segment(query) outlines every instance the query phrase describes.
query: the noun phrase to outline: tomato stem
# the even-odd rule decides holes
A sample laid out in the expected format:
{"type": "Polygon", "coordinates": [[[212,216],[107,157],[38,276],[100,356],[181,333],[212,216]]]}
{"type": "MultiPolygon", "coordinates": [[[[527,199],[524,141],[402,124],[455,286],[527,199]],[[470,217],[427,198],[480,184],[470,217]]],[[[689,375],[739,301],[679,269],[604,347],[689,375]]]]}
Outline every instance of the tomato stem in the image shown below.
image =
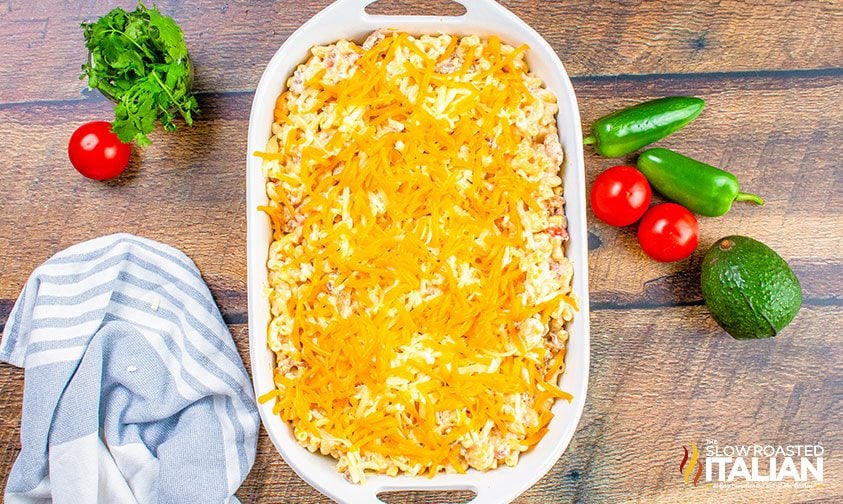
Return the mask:
{"type": "Polygon", "coordinates": [[[586,145],[591,145],[596,143],[596,139],[593,135],[589,135],[583,139],[583,144],[586,145]]]}

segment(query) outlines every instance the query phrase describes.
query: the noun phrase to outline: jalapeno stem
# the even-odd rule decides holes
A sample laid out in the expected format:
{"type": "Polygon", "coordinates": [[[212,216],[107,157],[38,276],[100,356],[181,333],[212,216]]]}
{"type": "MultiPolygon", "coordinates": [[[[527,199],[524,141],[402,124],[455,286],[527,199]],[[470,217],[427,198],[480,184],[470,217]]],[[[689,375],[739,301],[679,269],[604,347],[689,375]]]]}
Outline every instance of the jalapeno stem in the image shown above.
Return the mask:
{"type": "Polygon", "coordinates": [[[596,139],[593,135],[589,135],[583,139],[583,144],[586,145],[591,145],[595,143],[596,143],[596,139]]]}
{"type": "Polygon", "coordinates": [[[734,201],[750,201],[755,203],[759,205],[764,205],[764,200],[760,197],[756,195],[748,193],[739,192],[736,197],[734,201]]]}

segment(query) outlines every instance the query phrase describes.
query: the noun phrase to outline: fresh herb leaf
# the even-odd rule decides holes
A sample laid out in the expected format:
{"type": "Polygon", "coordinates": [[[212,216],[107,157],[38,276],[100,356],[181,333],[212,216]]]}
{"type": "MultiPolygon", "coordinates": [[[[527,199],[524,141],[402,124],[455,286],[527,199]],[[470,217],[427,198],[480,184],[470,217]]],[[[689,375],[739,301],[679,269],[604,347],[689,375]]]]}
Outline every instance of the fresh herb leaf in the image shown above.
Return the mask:
{"type": "Polygon", "coordinates": [[[89,61],[82,66],[83,73],[80,78],[87,78],[89,89],[97,89],[108,98],[115,102],[115,118],[111,127],[123,142],[135,141],[142,147],[152,144],[147,135],[153,130],[157,119],[166,131],[176,130],[175,118],[177,114],[191,127],[193,123],[193,115],[199,112],[197,99],[191,94],[192,67],[181,28],[173,19],[160,13],[156,7],[148,8],[140,2],[135,11],[129,13],[118,7],[92,23],[81,23],[89,54],[89,61]]]}

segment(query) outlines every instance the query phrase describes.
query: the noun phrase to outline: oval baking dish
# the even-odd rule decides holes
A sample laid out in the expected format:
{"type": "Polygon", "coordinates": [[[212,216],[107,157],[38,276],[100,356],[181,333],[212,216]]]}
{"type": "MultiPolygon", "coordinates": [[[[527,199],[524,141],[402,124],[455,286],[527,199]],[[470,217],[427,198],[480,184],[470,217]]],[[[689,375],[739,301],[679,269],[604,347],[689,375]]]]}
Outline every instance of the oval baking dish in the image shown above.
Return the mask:
{"type": "Polygon", "coordinates": [[[566,369],[559,386],[573,395],[572,403],[559,399],[552,408],[554,415],[546,435],[534,448],[523,454],[515,467],[502,467],[486,472],[471,470],[464,474],[439,474],[432,478],[422,477],[370,475],[364,485],[352,484],[335,470],[335,459],[311,453],[297,443],[289,426],[273,413],[271,403],[260,405],[262,421],[272,441],[284,459],[298,475],[322,493],[337,501],[353,503],[381,503],[376,494],[384,491],[407,490],[470,490],[476,493],[473,503],[481,504],[507,502],[515,498],[547,473],[562,454],[573,436],[585,402],[589,365],[589,313],[587,267],[586,201],[580,119],[573,88],[562,64],[549,44],[524,22],[493,0],[456,0],[466,8],[466,14],[455,17],[419,16],[376,16],[365,13],[365,7],[375,0],[340,0],[318,13],[289,37],[268,64],[257,87],[250,115],[247,156],[247,239],[249,331],[251,366],[256,394],[261,395],[273,388],[274,355],[267,346],[267,330],[270,317],[268,300],[263,292],[267,281],[267,259],[271,236],[271,225],[268,217],[257,208],[267,202],[260,158],[251,155],[263,149],[271,134],[274,104],[296,66],[306,59],[311,47],[348,39],[360,41],[373,31],[386,27],[415,34],[430,33],[489,36],[495,34],[510,45],[529,44],[527,59],[531,69],[557,97],[559,109],[557,122],[565,157],[563,176],[569,237],[566,253],[574,268],[573,289],[580,308],[567,328],[570,334],[567,350],[566,369]]]}

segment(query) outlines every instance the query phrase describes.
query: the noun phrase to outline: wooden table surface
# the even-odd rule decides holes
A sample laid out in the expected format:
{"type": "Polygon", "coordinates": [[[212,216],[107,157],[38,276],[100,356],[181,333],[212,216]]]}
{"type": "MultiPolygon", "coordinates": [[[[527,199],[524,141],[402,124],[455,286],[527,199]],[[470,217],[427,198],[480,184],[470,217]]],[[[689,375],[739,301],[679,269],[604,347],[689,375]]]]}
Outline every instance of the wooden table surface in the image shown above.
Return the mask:
{"type": "MultiPolygon", "coordinates": [[[[559,54],[574,82],[584,125],[617,108],[656,97],[681,94],[703,96],[708,106],[694,124],[660,143],[738,174],[743,187],[764,196],[767,206],[738,205],[724,218],[701,218],[701,246],[690,259],[668,265],[649,261],[640,250],[633,229],[607,227],[589,214],[589,262],[592,338],[590,387],[584,413],[572,443],[550,472],[516,502],[714,501],[843,502],[843,428],[843,361],[840,350],[843,307],[840,296],[843,267],[843,175],[840,146],[843,142],[843,3],[836,1],[520,1],[503,3],[542,34],[559,54]],[[734,233],[752,236],[772,246],[792,265],[802,284],[804,304],[796,320],[778,338],[740,343],[725,335],[710,318],[697,284],[702,253],[719,237],[734,233]],[[823,484],[805,488],[688,486],[678,474],[683,445],[709,439],[725,444],[822,444],[826,451],[823,484]]],[[[66,146],[71,132],[84,121],[112,118],[112,106],[97,93],[86,92],[77,77],[85,55],[79,23],[107,13],[112,3],[94,0],[81,2],[0,0],[0,325],[4,323],[29,273],[49,256],[79,241],[118,231],[132,232],[179,247],[196,261],[210,287],[248,365],[247,344],[244,168],[247,122],[254,89],[265,64],[293,30],[328,4],[328,0],[275,2],[159,0],[158,6],[181,24],[196,67],[196,89],[202,112],[194,128],[180,128],[177,134],[153,133],[154,146],[134,153],[128,172],[117,181],[99,183],[79,177],[67,161],[66,146]]],[[[262,431],[254,468],[238,494],[244,502],[321,502],[326,499],[292,473],[262,431]]],[[[24,371],[4,364],[0,368],[0,473],[5,478],[17,454],[24,371]]],[[[587,180],[619,161],[599,158],[586,149],[587,180]]],[[[403,494],[384,497],[390,502],[444,502],[450,497],[403,494]]],[[[133,0],[116,2],[131,9],[133,0]]]]}

